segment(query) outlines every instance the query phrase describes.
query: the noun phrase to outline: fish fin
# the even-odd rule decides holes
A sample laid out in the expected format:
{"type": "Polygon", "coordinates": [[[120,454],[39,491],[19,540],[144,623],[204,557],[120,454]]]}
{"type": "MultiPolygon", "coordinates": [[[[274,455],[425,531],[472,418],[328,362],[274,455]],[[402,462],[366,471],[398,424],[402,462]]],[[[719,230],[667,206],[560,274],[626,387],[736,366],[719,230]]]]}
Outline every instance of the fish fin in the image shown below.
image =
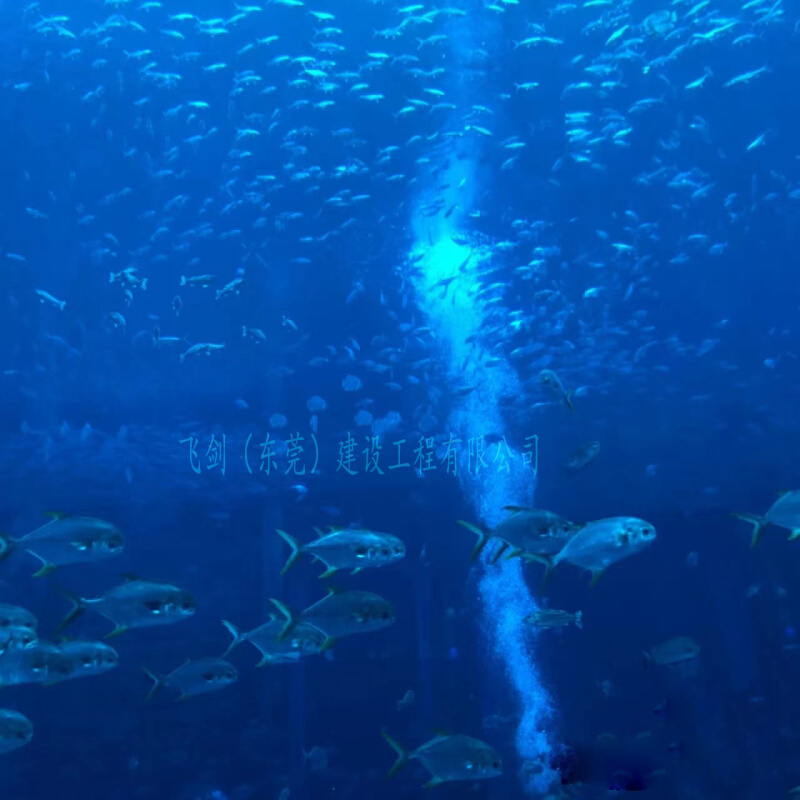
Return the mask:
{"type": "Polygon", "coordinates": [[[356,575],[363,571],[363,568],[359,567],[357,568],[355,568],[351,573],[352,575],[356,575]]]}
{"type": "Polygon", "coordinates": [[[342,591],[337,587],[331,586],[327,586],[326,589],[329,595],[338,594],[342,591]]]}
{"type": "Polygon", "coordinates": [[[433,776],[428,782],[423,785],[422,789],[429,789],[434,788],[440,785],[445,782],[441,777],[433,776]]]}
{"type": "Polygon", "coordinates": [[[503,506],[503,510],[515,514],[526,511],[530,511],[531,509],[525,507],[514,505],[506,505],[508,506],[503,506]]]}
{"type": "Polygon", "coordinates": [[[145,698],[145,702],[151,701],[155,694],[163,688],[163,679],[152,672],[147,667],[142,667],[142,669],[145,674],[153,683],[153,685],[145,698]]]}
{"type": "Polygon", "coordinates": [[[790,535],[787,541],[792,541],[800,537],[800,528],[793,528],[790,535]]]}
{"type": "Polygon", "coordinates": [[[271,663],[270,657],[263,655],[261,659],[255,666],[257,668],[262,668],[266,666],[271,663]]]}
{"type": "Polygon", "coordinates": [[[33,573],[32,577],[43,577],[49,574],[57,569],[57,565],[51,563],[43,560],[43,566],[37,571],[33,573]]]}
{"type": "Polygon", "coordinates": [[[545,565],[545,570],[543,574],[540,589],[541,593],[545,594],[549,586],[550,581],[557,565],[552,557],[541,556],[536,559],[545,565]]]}
{"type": "Polygon", "coordinates": [[[70,592],[62,587],[58,587],[60,592],[73,604],[73,607],[56,627],[54,633],[58,633],[82,614],[86,608],[86,601],[82,598],[70,592]]]}
{"type": "Polygon", "coordinates": [[[227,630],[232,635],[233,639],[228,647],[222,656],[224,658],[236,647],[240,645],[245,639],[237,627],[232,623],[226,620],[222,620],[222,623],[227,630]]]}
{"type": "Polygon", "coordinates": [[[336,643],[336,639],[327,635],[325,640],[320,648],[320,653],[326,652],[332,648],[336,643]]]}
{"type": "Polygon", "coordinates": [[[299,620],[295,612],[287,605],[276,599],[271,598],[271,601],[286,620],[284,627],[278,636],[278,641],[283,641],[291,630],[295,627],[299,620]]]}
{"type": "Polygon", "coordinates": [[[496,564],[509,547],[508,543],[502,542],[500,546],[497,549],[492,555],[490,559],[490,564],[496,564]]]}
{"type": "Polygon", "coordinates": [[[276,530],[277,534],[289,544],[292,550],[292,551],[283,568],[280,573],[282,575],[289,571],[298,561],[302,554],[302,546],[298,540],[282,530],[276,530]]]}
{"type": "Polygon", "coordinates": [[[329,567],[318,577],[321,579],[326,579],[330,577],[338,571],[336,567],[327,566],[329,567]]]}
{"type": "Polygon", "coordinates": [[[575,614],[574,625],[580,629],[583,629],[582,616],[582,611],[577,611],[575,614]]]}
{"type": "Polygon", "coordinates": [[[123,582],[132,582],[136,581],[140,579],[138,575],[131,573],[123,573],[122,576],[123,582]]]}
{"type": "Polygon", "coordinates": [[[575,413],[575,409],[572,402],[572,398],[574,394],[573,390],[564,393],[564,399],[568,408],[571,413],[575,413]]]}
{"type": "Polygon", "coordinates": [[[317,538],[322,538],[326,536],[327,535],[324,531],[317,527],[314,527],[315,535],[316,533],[317,538]]]}
{"type": "Polygon", "coordinates": [[[62,512],[48,511],[49,512],[44,512],[44,516],[50,517],[54,520],[58,520],[64,518],[69,515],[62,512]]]}
{"type": "Polygon", "coordinates": [[[753,525],[753,531],[751,541],[751,548],[753,548],[757,545],[762,534],[767,525],[767,521],[761,516],[736,512],[732,512],[732,516],[750,523],[753,525]]]}
{"type": "Polygon", "coordinates": [[[522,556],[525,550],[519,549],[514,549],[507,555],[505,560],[510,560],[516,557],[522,556]]]}
{"type": "Polygon", "coordinates": [[[4,533],[0,533],[0,561],[5,560],[10,555],[18,541],[18,540],[4,533]]]}
{"type": "Polygon", "coordinates": [[[388,779],[393,777],[409,762],[409,756],[405,749],[387,733],[382,730],[381,735],[384,739],[393,749],[397,753],[397,758],[388,773],[388,779]]]}
{"type": "Polygon", "coordinates": [[[487,532],[482,529],[478,526],[462,520],[458,520],[458,524],[477,535],[478,536],[478,540],[471,554],[471,561],[475,561],[478,557],[490,538],[487,532]]]}
{"type": "Polygon", "coordinates": [[[649,653],[645,651],[642,651],[643,663],[644,668],[647,669],[650,665],[652,663],[652,659],[649,653]]]}
{"type": "Polygon", "coordinates": [[[115,628],[104,637],[106,639],[118,636],[128,630],[128,626],[122,625],[115,623],[115,628]]]}
{"type": "Polygon", "coordinates": [[[601,577],[603,573],[603,569],[598,569],[594,570],[591,570],[592,576],[591,582],[590,584],[590,588],[593,588],[601,577]]]}

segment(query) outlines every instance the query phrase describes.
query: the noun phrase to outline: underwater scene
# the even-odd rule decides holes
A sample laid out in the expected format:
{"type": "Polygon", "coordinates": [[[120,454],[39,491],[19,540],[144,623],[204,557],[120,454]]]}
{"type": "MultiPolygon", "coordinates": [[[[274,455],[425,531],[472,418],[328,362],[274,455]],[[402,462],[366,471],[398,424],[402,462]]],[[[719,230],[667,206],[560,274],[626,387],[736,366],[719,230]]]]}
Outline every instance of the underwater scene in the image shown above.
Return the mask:
{"type": "Polygon", "coordinates": [[[800,795],[800,472],[800,4],[784,0],[0,0],[0,335],[0,800],[468,800],[589,800],[631,795],[663,800],[757,800],[800,795]]]}

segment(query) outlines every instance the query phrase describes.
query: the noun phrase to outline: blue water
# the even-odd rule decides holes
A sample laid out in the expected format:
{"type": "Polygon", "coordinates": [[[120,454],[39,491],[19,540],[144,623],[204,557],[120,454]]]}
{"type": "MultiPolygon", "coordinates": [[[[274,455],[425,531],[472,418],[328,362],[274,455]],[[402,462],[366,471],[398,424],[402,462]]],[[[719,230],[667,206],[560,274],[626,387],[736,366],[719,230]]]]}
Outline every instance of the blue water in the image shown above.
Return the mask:
{"type": "MultiPolygon", "coordinates": [[[[30,608],[47,640],[70,607],[62,590],[95,598],[131,574],[183,586],[197,598],[198,614],[179,625],[130,631],[110,641],[121,656],[116,670],[81,681],[2,688],[0,706],[23,712],[35,726],[31,744],[0,757],[0,793],[5,800],[41,798],[227,800],[418,797],[429,775],[417,763],[387,783],[393,753],[379,735],[383,729],[412,750],[441,730],[484,739],[503,756],[503,776],[431,789],[447,798],[602,797],[641,778],[653,798],[758,798],[784,795],[798,784],[797,543],[772,526],[751,551],[748,526],[730,512],[765,513],[781,491],[798,487],[800,149],[798,14],[792,3],[542,4],[460,0],[409,10],[400,2],[122,3],[44,0],[27,6],[0,2],[3,54],[0,64],[0,388],[0,531],[21,538],[53,511],[107,519],[127,536],[123,556],[34,578],[37,561],[21,552],[0,563],[0,601],[30,608]],[[247,643],[233,652],[237,684],[184,702],[144,701],[149,685],[141,667],[165,674],[190,658],[221,655],[230,642],[223,618],[249,631],[275,611],[271,597],[303,610],[325,594],[309,556],[281,577],[288,550],[275,528],[310,542],[314,527],[357,525],[401,536],[408,550],[403,563],[331,580],[337,588],[377,591],[398,609],[391,629],[342,639],[329,653],[256,670],[257,652],[247,643]],[[659,531],[655,545],[610,567],[594,588],[583,570],[561,565],[542,592],[542,565],[510,561],[469,560],[475,539],[457,520],[492,527],[504,517],[503,506],[536,504],[578,522],[628,514],[647,520],[659,531]],[[643,666],[642,652],[677,635],[695,638],[701,653],[687,667],[643,666]],[[537,607],[583,612],[583,629],[534,631],[522,618],[537,607]],[[538,384],[539,370],[553,369],[573,395],[575,414],[538,384]],[[571,452],[590,441],[601,442],[599,457],[577,473],[564,469],[571,452]],[[676,13],[660,34],[644,22],[658,10],[676,13]],[[457,475],[444,455],[449,437],[459,439],[457,475]],[[181,285],[181,277],[215,275],[209,288],[181,285]],[[475,446],[483,436],[487,465],[475,474],[475,446]],[[209,356],[189,353],[198,343],[225,344],[209,356]],[[239,276],[241,289],[216,299],[216,292],[239,276]],[[209,448],[224,442],[224,472],[209,448]],[[613,760],[598,754],[616,736],[613,760]]],[[[86,639],[105,636],[107,621],[88,612],[66,632],[86,639]]]]}

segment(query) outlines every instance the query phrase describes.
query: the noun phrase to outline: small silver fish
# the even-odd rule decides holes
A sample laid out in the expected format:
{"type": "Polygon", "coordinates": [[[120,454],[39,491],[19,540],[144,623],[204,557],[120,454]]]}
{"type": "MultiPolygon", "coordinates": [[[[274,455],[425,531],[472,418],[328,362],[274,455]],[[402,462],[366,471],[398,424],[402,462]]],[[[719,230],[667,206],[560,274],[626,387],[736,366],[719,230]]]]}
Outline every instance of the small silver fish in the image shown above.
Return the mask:
{"type": "Polygon", "coordinates": [[[287,663],[296,661],[303,656],[321,653],[329,647],[332,642],[321,630],[307,623],[299,622],[292,628],[291,635],[281,639],[280,636],[286,626],[286,622],[271,614],[267,622],[251,631],[242,633],[233,623],[223,619],[223,624],[233,637],[233,640],[223,655],[224,658],[235,648],[246,641],[251,643],[261,653],[262,658],[256,666],[262,667],[272,663],[287,663]]]}
{"type": "Polygon", "coordinates": [[[6,555],[16,548],[24,550],[42,562],[42,566],[33,576],[40,577],[48,574],[59,566],[78,563],[92,562],[121,554],[124,547],[124,537],[118,528],[110,522],[90,517],[74,516],[52,513],[53,520],[18,539],[4,536],[5,547],[0,546],[0,551],[6,555]]]}
{"type": "Polygon", "coordinates": [[[543,629],[548,628],[560,628],[573,624],[580,629],[582,629],[582,612],[578,611],[573,614],[562,610],[550,609],[538,609],[525,617],[524,622],[535,627],[543,629]]]}
{"type": "Polygon", "coordinates": [[[395,535],[360,529],[333,529],[327,535],[315,527],[318,538],[304,545],[285,531],[277,530],[278,535],[290,545],[292,552],[280,574],[285,574],[305,553],[324,563],[327,569],[320,577],[326,579],[340,569],[351,569],[355,574],[368,567],[381,567],[395,562],[405,557],[406,551],[404,543],[395,535]]]}
{"type": "Polygon", "coordinates": [[[171,584],[150,582],[135,578],[131,578],[98,598],[81,598],[65,592],[73,604],[73,608],[56,629],[61,630],[73,621],[87,609],[96,611],[115,624],[115,628],[106,637],[117,635],[128,629],[172,624],[192,616],[196,609],[196,602],[190,594],[171,584]]]}
{"type": "Polygon", "coordinates": [[[422,788],[432,788],[446,782],[466,780],[474,781],[496,777],[502,774],[502,762],[498,753],[486,743],[472,737],[461,735],[439,735],[409,753],[390,736],[382,731],[382,736],[397,754],[397,759],[388,774],[391,778],[412,759],[420,761],[433,777],[422,788]]]}
{"type": "Polygon", "coordinates": [[[334,639],[349,635],[376,631],[393,624],[395,620],[395,610],[391,603],[374,593],[363,591],[348,591],[340,592],[330,587],[326,596],[299,614],[280,601],[272,599],[273,603],[287,620],[279,638],[284,639],[294,630],[298,623],[305,622],[324,632],[329,638],[334,639]]]}
{"type": "Polygon", "coordinates": [[[146,668],[142,668],[145,673],[154,683],[145,700],[150,701],[153,696],[165,686],[179,690],[178,700],[183,700],[190,697],[222,689],[234,683],[238,678],[238,673],[235,667],[229,662],[222,658],[210,657],[189,660],[164,677],[159,677],[146,668]]]}
{"type": "Polygon", "coordinates": [[[24,746],[31,741],[33,734],[33,725],[25,716],[15,710],[0,709],[0,753],[7,753],[24,746]]]}

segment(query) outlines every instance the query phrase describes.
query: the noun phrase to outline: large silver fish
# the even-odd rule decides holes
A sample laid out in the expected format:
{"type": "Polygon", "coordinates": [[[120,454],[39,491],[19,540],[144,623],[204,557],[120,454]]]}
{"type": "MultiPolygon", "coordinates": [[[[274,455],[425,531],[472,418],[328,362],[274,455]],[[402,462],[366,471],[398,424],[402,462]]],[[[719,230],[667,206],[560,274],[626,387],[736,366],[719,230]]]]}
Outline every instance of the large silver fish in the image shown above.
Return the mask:
{"type": "Polygon", "coordinates": [[[656,538],[656,530],[649,522],[633,517],[613,517],[587,523],[552,560],[554,566],[562,562],[567,562],[590,571],[592,575],[592,586],[596,583],[605,568],[622,559],[639,552],[653,543],[656,538]]]}

